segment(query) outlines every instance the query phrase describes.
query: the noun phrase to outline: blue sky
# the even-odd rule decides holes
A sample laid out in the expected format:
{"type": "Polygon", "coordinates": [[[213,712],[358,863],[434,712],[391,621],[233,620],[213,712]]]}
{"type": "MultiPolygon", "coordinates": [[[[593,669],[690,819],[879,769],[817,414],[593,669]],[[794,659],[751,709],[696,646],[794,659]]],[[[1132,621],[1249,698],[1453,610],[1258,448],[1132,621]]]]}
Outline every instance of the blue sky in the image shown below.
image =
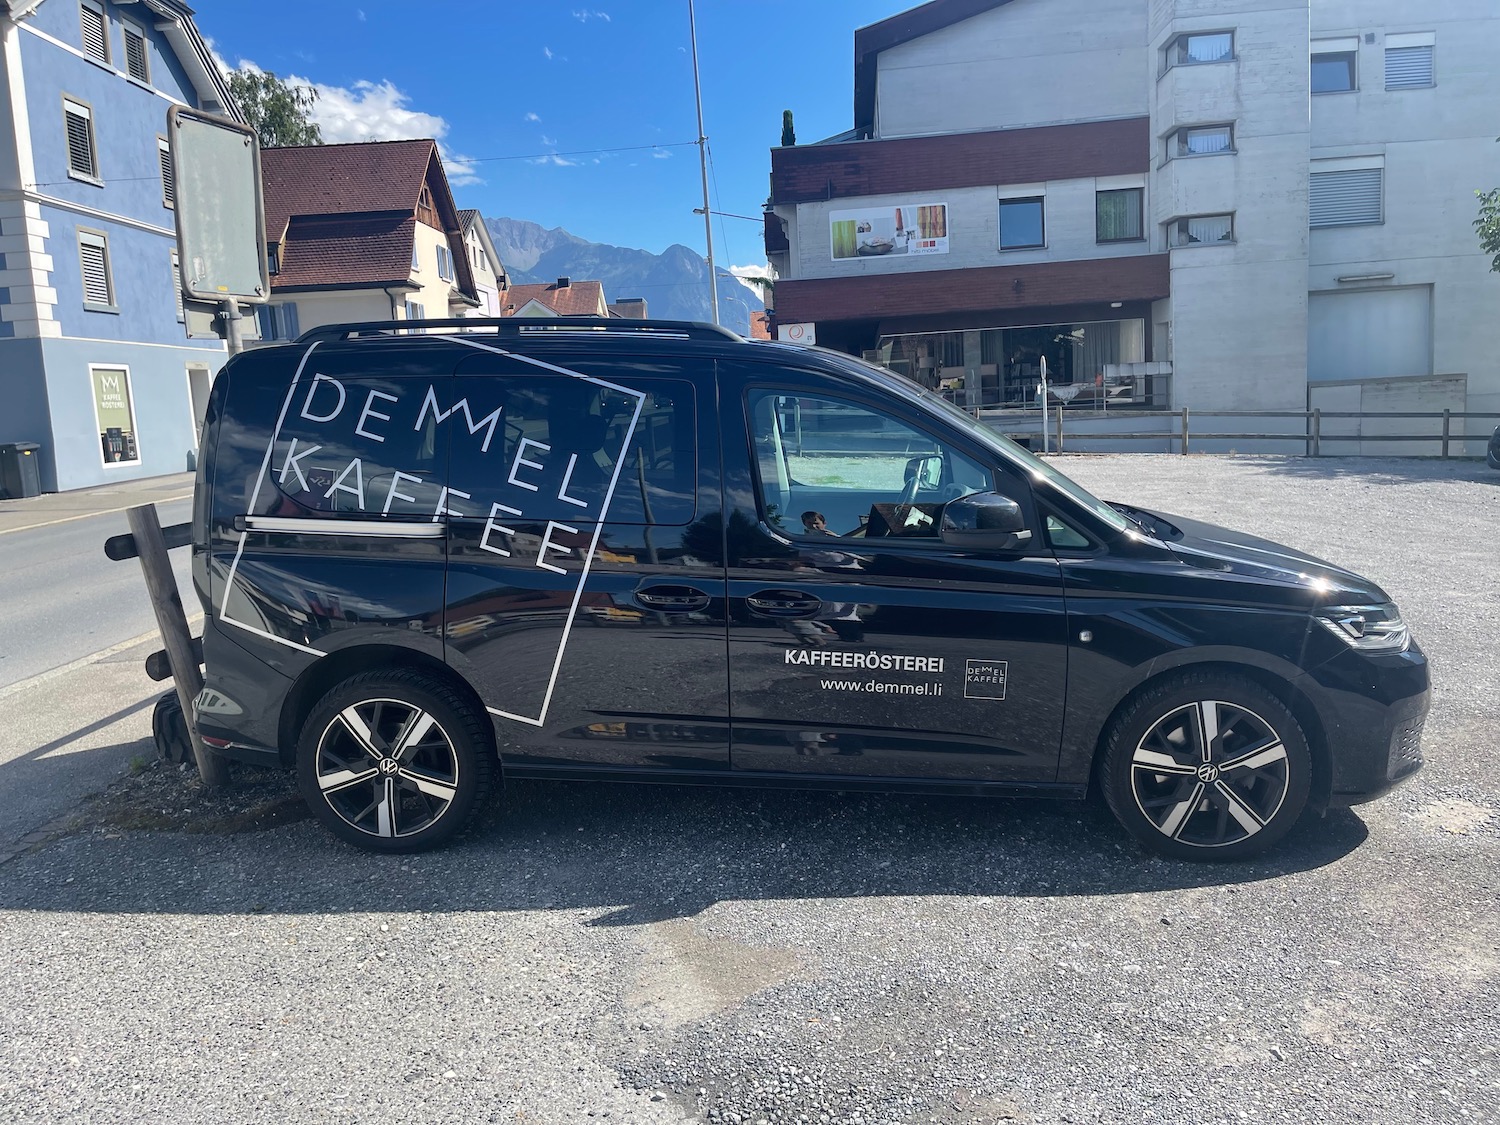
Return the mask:
{"type": "MultiPolygon", "coordinates": [[[[566,229],[588,240],[660,251],[675,242],[704,250],[701,198],[687,0],[535,0],[529,3],[366,0],[257,0],[251,16],[242,0],[196,0],[198,26],[230,66],[245,61],[320,89],[315,115],[330,142],[434,135],[440,139],[459,205],[566,229]]],[[[853,30],[917,5],[917,0],[697,0],[696,15],[713,208],[757,217],[768,192],[769,148],[779,143],[782,109],[793,109],[799,142],[814,141],[851,128],[853,30]]],[[[759,223],[715,218],[715,261],[722,266],[758,266],[764,259],[759,223]]]]}

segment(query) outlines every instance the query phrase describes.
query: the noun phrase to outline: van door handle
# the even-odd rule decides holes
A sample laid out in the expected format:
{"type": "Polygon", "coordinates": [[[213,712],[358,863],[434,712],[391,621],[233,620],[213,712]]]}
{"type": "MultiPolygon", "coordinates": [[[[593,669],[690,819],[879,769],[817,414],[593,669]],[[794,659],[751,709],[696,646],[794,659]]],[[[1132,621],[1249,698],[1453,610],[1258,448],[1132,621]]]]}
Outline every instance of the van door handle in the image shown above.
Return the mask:
{"type": "Polygon", "coordinates": [[[745,600],[751,610],[763,616],[782,618],[810,617],[817,613],[823,603],[817,597],[797,591],[777,590],[765,590],[749,595],[745,600]]]}
{"type": "Polygon", "coordinates": [[[644,608],[674,612],[693,612],[707,609],[711,600],[709,595],[687,587],[671,586],[661,586],[635,592],[634,597],[644,608]]]}

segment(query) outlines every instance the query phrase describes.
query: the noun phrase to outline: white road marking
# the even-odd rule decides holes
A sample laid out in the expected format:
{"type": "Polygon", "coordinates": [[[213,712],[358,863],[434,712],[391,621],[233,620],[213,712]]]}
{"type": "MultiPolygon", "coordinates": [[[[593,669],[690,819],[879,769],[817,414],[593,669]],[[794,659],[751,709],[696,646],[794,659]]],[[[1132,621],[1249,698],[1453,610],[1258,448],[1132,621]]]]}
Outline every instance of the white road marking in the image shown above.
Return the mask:
{"type": "Polygon", "coordinates": [[[188,493],[164,498],[154,501],[146,501],[141,504],[133,504],[70,516],[16,528],[0,529],[0,536],[43,528],[74,521],[127,511],[132,508],[142,506],[146,503],[153,503],[158,505],[192,499],[193,493],[188,493]]]}
{"type": "MultiPolygon", "coordinates": [[[[160,639],[160,631],[154,628],[149,631],[36,675],[0,688],[0,701],[91,664],[96,663],[141,644],[160,639]]],[[[188,617],[187,622],[190,629],[202,623],[204,615],[200,612],[188,617]]]]}

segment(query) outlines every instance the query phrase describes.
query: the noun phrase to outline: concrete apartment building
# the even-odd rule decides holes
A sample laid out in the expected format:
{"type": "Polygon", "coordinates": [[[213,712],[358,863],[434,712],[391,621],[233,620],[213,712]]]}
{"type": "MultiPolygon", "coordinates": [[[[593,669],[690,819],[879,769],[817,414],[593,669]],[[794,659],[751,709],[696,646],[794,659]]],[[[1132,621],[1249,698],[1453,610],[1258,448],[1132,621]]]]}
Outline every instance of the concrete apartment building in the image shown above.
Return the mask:
{"type": "Polygon", "coordinates": [[[0,405],[0,441],[39,444],[40,485],[49,492],[184,471],[192,459],[212,377],[227,358],[223,343],[186,338],[174,225],[176,182],[166,138],[168,108],[183,105],[234,115],[226,86],[187,6],[178,0],[0,0],[0,405]]]}
{"type": "Polygon", "coordinates": [[[930,385],[955,386],[961,402],[1032,403],[1042,356],[1054,380],[1084,392],[1107,376],[1121,396],[1165,406],[1211,409],[1500,409],[1500,359],[1485,338],[1500,292],[1474,234],[1475,190],[1500,185],[1493,60],[1500,51],[1500,7],[1487,0],[1132,0],[937,0],[855,32],[854,129],[818,144],[774,149],[765,244],[774,269],[777,333],[873,357],[930,385]]]}

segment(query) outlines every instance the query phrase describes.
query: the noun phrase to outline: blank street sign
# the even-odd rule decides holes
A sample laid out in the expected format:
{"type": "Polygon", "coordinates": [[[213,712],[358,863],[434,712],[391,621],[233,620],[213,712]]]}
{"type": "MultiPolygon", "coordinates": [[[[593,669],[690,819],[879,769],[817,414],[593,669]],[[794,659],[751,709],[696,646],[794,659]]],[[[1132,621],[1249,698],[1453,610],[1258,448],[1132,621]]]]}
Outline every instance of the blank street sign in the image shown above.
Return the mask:
{"type": "Polygon", "coordinates": [[[183,291],[186,298],[222,302],[231,298],[256,303],[265,301],[270,291],[265,251],[266,244],[258,142],[254,129],[211,114],[175,105],[168,112],[168,137],[176,184],[175,213],[183,291]]]}

